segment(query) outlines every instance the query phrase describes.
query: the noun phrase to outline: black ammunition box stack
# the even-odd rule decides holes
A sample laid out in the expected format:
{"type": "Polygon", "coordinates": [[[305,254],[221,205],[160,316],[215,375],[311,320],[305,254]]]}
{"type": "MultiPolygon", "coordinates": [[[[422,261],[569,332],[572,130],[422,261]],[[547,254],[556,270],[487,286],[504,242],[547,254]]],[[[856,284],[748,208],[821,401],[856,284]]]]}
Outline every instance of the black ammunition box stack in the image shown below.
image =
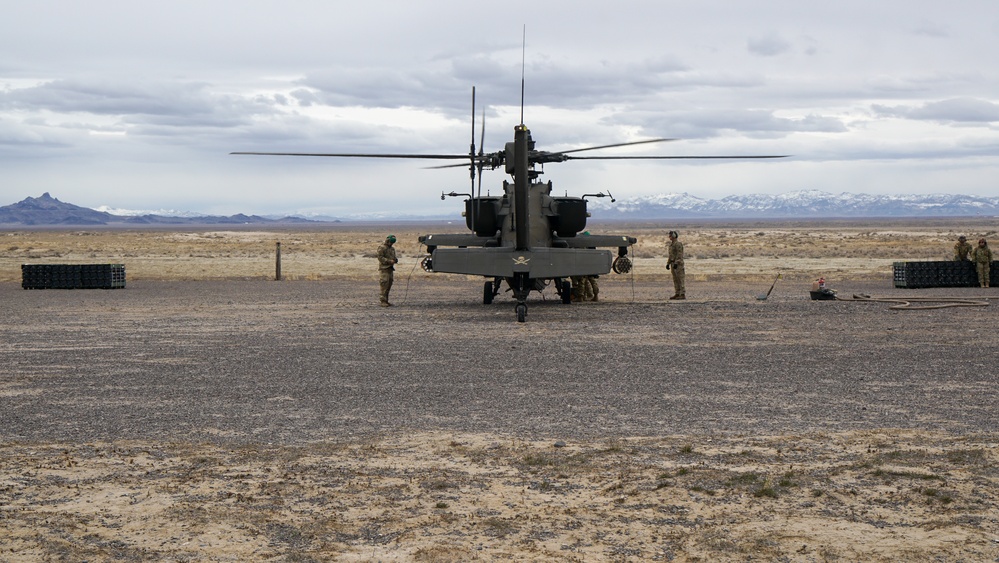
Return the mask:
{"type": "Polygon", "coordinates": [[[22,289],[111,289],[124,288],[126,283],[125,266],[121,264],[101,264],[69,265],[47,264],[42,265],[22,264],[22,289]]]}
{"type": "MultiPolygon", "coordinates": [[[[894,286],[900,288],[962,287],[979,287],[977,273],[974,263],[967,261],[928,261],[926,262],[897,262],[893,263],[894,277],[894,286]]],[[[990,286],[995,287],[999,279],[999,262],[992,262],[990,269],[990,286]]]]}

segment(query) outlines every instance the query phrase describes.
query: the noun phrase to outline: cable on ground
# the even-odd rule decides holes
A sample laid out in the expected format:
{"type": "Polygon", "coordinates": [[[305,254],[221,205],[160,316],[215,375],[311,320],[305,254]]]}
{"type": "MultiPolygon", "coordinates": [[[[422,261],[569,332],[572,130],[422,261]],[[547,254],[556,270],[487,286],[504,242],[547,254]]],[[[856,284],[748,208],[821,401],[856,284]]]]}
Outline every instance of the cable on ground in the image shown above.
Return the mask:
{"type": "Polygon", "coordinates": [[[840,301],[894,303],[888,308],[895,310],[924,310],[957,307],[989,307],[989,297],[975,298],[953,297],[875,297],[860,293],[848,298],[836,296],[836,300],[840,301]]]}

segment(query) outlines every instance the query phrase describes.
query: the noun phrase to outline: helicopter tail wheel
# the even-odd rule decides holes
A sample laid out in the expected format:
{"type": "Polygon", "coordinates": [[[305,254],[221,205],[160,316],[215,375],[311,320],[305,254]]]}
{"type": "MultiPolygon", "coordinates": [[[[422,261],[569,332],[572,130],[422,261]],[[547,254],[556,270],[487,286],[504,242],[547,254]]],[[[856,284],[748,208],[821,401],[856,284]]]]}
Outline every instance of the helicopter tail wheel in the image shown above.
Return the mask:
{"type": "Polygon", "coordinates": [[[433,272],[432,256],[428,255],[422,259],[420,264],[422,269],[427,272],[433,272]]]}
{"type": "Polygon", "coordinates": [[[483,304],[487,305],[491,304],[495,295],[492,281],[487,281],[484,283],[483,298],[483,304]]]}
{"type": "Polygon", "coordinates": [[[632,261],[626,256],[618,256],[614,261],[612,267],[613,271],[618,274],[626,274],[630,272],[632,268],[632,261]]]}
{"type": "Polygon", "coordinates": [[[526,304],[522,303],[518,303],[515,308],[517,316],[517,321],[521,323],[526,322],[527,308],[526,304]]]}

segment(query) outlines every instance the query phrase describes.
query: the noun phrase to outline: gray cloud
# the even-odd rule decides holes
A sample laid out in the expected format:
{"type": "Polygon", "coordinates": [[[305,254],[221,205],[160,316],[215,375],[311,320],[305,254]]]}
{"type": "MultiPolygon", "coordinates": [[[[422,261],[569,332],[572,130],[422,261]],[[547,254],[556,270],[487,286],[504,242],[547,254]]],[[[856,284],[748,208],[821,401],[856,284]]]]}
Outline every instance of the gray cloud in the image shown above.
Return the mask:
{"type": "Polygon", "coordinates": [[[810,115],[799,118],[782,118],[767,110],[730,109],[728,110],[716,110],[670,111],[640,114],[640,119],[631,119],[627,122],[633,125],[642,124],[645,129],[658,136],[674,135],[687,139],[700,139],[721,136],[727,131],[733,131],[746,136],[769,137],[781,137],[793,132],[820,133],[843,133],[848,130],[842,121],[835,118],[816,115],[810,115]]]}
{"type": "Polygon", "coordinates": [[[909,106],[896,106],[874,105],[873,110],[881,116],[930,121],[986,124],[999,121],[999,104],[981,99],[962,97],[930,102],[915,107],[909,106]]]}
{"type": "Polygon", "coordinates": [[[771,57],[786,53],[791,50],[791,45],[774,31],[759,37],[751,38],[747,40],[747,48],[750,53],[761,56],[767,57],[771,57]]]}

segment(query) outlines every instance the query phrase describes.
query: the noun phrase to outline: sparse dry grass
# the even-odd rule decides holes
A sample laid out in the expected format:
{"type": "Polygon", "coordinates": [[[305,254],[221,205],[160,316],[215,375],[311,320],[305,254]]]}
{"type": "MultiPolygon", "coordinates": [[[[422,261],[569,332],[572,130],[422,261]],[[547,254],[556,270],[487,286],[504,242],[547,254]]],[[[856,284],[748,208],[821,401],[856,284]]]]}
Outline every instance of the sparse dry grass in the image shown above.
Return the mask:
{"type": "MultiPolygon", "coordinates": [[[[431,232],[462,232],[462,225],[428,224],[374,225],[364,224],[273,230],[219,228],[174,230],[153,229],[131,230],[86,229],[0,230],[0,281],[18,281],[22,263],[124,263],[130,280],[266,279],[275,277],[276,242],[281,242],[283,278],[295,280],[313,280],[335,278],[376,279],[372,255],[386,233],[396,233],[402,268],[415,267],[424,254],[416,237],[431,232]]],[[[811,279],[821,274],[829,278],[890,279],[893,261],[950,259],[953,243],[959,235],[995,237],[995,222],[984,220],[918,220],[886,222],[817,222],[794,224],[782,222],[743,224],[682,224],[678,227],[687,252],[687,270],[691,280],[765,280],[780,272],[788,279],[811,279]]],[[[668,226],[610,224],[593,226],[595,232],[634,235],[640,240],[633,250],[636,279],[661,275],[664,270],[668,226]]],[[[416,275],[425,275],[417,266],[416,275]]]]}

